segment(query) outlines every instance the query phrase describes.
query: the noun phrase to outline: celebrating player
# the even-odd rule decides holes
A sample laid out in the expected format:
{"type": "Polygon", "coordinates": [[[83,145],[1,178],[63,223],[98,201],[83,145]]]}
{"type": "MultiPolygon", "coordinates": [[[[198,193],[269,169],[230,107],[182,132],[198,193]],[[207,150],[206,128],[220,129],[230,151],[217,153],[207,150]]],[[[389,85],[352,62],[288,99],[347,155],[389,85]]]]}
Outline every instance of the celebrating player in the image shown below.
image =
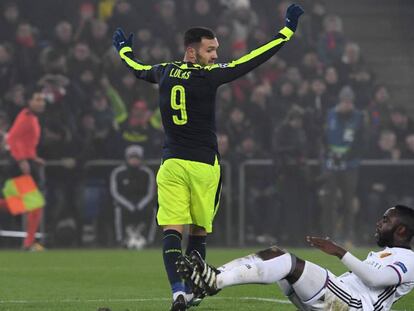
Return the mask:
{"type": "Polygon", "coordinates": [[[398,205],[387,210],[381,219],[377,222],[376,237],[378,246],[386,248],[377,252],[370,252],[365,261],[361,261],[329,239],[312,237],[307,237],[307,241],[313,246],[330,255],[337,256],[350,271],[338,277],[329,271],[313,263],[301,259],[276,247],[270,248],[226,264],[218,269],[211,267],[194,251],[189,260],[182,256],[178,262],[178,269],[185,279],[192,283],[194,290],[211,295],[228,286],[253,283],[260,283],[265,284],[278,283],[290,300],[301,310],[360,310],[369,311],[390,310],[394,302],[410,292],[414,286],[414,253],[409,246],[414,234],[414,210],[406,206],[398,205]]]}
{"type": "Polygon", "coordinates": [[[157,176],[159,210],[157,214],[158,223],[163,227],[163,259],[173,294],[172,311],[179,311],[187,308],[192,295],[187,295],[185,286],[176,270],[175,263],[182,252],[181,242],[184,225],[190,224],[188,244],[186,254],[196,249],[203,259],[206,253],[206,234],[212,232],[212,223],[217,210],[221,186],[221,177],[215,130],[215,98],[218,87],[234,80],[252,70],[273,56],[291,37],[296,29],[299,18],[303,13],[303,9],[297,5],[291,5],[286,11],[286,27],[280,30],[271,41],[242,57],[229,63],[215,64],[219,44],[215,35],[210,29],[199,27],[188,29],[184,36],[185,60],[152,65],[143,64],[135,59],[132,48],[133,34],[126,37],[121,29],[116,30],[113,37],[113,43],[123,61],[134,73],[137,78],[159,84],[160,96],[159,105],[166,137],[163,150],[162,163],[157,176]]]}

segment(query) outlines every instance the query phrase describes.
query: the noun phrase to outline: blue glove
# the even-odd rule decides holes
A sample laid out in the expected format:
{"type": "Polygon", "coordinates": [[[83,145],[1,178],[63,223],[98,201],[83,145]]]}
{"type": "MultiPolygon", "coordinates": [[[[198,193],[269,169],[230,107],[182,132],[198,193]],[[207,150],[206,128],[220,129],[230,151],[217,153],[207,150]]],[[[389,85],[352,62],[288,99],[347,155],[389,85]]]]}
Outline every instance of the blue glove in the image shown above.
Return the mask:
{"type": "Polygon", "coordinates": [[[113,46],[117,49],[118,53],[122,48],[127,47],[131,47],[132,49],[133,41],[133,33],[130,34],[128,38],[127,39],[122,29],[121,28],[117,28],[117,29],[114,33],[112,38],[113,42],[113,46]]]}
{"type": "Polygon", "coordinates": [[[296,4],[291,4],[287,9],[285,17],[285,23],[286,27],[287,27],[293,31],[297,31],[296,30],[298,23],[299,18],[304,12],[303,8],[300,6],[296,4]]]}

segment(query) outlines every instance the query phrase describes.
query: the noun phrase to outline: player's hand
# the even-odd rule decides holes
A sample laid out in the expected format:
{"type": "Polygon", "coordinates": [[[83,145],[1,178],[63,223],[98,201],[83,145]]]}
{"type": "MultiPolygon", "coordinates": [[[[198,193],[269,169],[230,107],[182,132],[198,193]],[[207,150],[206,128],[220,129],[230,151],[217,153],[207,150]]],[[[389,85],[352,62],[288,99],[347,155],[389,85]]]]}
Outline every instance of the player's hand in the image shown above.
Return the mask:
{"type": "Polygon", "coordinates": [[[335,243],[328,238],[313,237],[307,236],[306,239],[308,243],[312,246],[317,248],[326,253],[330,255],[336,256],[341,259],[346,253],[347,251],[340,246],[335,243]]]}
{"type": "Polygon", "coordinates": [[[298,24],[299,18],[304,12],[303,8],[299,5],[295,4],[291,4],[287,9],[285,17],[285,23],[286,27],[287,27],[293,31],[297,31],[296,30],[298,24]]]}
{"type": "Polygon", "coordinates": [[[126,38],[125,34],[121,28],[117,28],[117,29],[114,33],[112,38],[113,42],[113,46],[117,49],[118,53],[122,48],[127,47],[131,47],[132,49],[133,41],[133,33],[132,33],[126,38]]]}

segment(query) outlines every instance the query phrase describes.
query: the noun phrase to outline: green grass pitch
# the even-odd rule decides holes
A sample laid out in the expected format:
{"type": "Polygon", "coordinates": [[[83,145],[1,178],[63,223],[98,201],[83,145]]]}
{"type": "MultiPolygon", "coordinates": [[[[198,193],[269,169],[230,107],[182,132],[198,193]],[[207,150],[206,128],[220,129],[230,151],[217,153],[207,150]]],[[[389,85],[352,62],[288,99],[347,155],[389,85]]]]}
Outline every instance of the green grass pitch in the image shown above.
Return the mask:
{"type": "MultiPolygon", "coordinates": [[[[106,307],[113,311],[158,311],[169,310],[171,299],[159,249],[141,251],[111,250],[51,250],[40,253],[34,253],[15,251],[0,251],[0,311],[88,311],[106,307]]],[[[275,285],[246,285],[226,289],[216,296],[208,298],[197,308],[189,309],[196,311],[243,310],[294,310],[275,285]]],[[[345,270],[338,260],[323,254],[318,250],[293,250],[300,257],[319,263],[337,274],[345,270]]],[[[212,264],[217,265],[252,252],[252,249],[210,249],[208,255],[209,260],[212,264]]],[[[414,292],[393,306],[393,310],[414,310],[414,292]]],[[[365,249],[354,252],[362,258],[367,253],[365,249]]]]}

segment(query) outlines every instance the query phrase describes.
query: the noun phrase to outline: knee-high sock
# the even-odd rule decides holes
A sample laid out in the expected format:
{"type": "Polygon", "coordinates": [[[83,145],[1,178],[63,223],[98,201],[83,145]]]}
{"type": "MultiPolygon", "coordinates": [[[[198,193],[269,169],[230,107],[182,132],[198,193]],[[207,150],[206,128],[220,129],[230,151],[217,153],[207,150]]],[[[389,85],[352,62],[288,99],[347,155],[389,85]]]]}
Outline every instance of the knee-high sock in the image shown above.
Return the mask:
{"type": "Polygon", "coordinates": [[[242,265],[234,268],[228,271],[224,271],[217,275],[217,288],[223,288],[234,285],[258,283],[261,284],[269,284],[274,283],[286,277],[291,272],[292,264],[291,255],[287,253],[269,260],[254,260],[250,263],[246,262],[242,265]]]}
{"type": "Polygon", "coordinates": [[[173,294],[177,292],[184,292],[184,284],[182,280],[177,271],[176,262],[182,253],[181,243],[182,241],[182,234],[175,230],[166,230],[163,234],[163,258],[165,267],[173,294]]]}
{"type": "Polygon", "coordinates": [[[35,234],[37,231],[41,221],[42,214],[43,208],[38,208],[40,209],[37,209],[27,213],[27,218],[26,231],[27,235],[24,241],[24,247],[31,247],[34,242],[35,238],[35,234]]]}
{"type": "Polygon", "coordinates": [[[264,261],[256,254],[250,254],[250,255],[240,258],[238,258],[223,265],[219,267],[218,266],[218,270],[223,271],[229,271],[233,269],[241,266],[245,264],[251,264],[257,262],[264,261]]]}
{"type": "Polygon", "coordinates": [[[188,255],[194,250],[198,251],[204,260],[206,257],[206,236],[202,236],[190,235],[188,240],[188,244],[186,250],[186,255],[188,255]]]}

